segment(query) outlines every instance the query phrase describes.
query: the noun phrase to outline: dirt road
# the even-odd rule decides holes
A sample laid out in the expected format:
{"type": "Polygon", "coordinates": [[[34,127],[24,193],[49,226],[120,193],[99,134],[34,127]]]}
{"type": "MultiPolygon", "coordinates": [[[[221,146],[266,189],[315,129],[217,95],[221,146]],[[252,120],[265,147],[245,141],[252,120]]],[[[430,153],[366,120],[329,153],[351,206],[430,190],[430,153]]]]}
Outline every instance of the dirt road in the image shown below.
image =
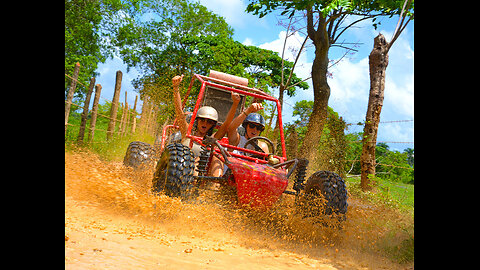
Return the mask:
{"type": "Polygon", "coordinates": [[[311,224],[290,214],[289,201],[285,200],[273,212],[260,215],[247,214],[228,205],[216,203],[215,196],[208,192],[196,203],[184,203],[176,199],[148,194],[151,172],[137,173],[115,162],[104,162],[91,153],[65,152],[65,269],[285,269],[289,268],[302,269],[410,269],[413,265],[395,264],[375,250],[375,243],[381,236],[381,229],[371,233],[370,223],[351,223],[372,213],[350,201],[349,212],[351,216],[343,231],[329,231],[311,224]]]}

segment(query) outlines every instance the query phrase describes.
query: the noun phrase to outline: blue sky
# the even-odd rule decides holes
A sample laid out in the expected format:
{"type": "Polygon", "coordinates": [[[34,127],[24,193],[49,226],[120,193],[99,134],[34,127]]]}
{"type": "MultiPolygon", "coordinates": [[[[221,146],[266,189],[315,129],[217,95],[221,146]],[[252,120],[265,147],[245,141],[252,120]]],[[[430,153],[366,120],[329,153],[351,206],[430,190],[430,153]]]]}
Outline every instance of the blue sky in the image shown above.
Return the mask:
{"type": "MultiPolygon", "coordinates": [[[[355,54],[346,56],[337,64],[329,69],[333,76],[328,81],[331,91],[329,106],[339,113],[348,123],[355,123],[364,121],[368,102],[369,82],[368,56],[373,46],[373,39],[380,31],[389,41],[397,24],[398,17],[380,19],[381,23],[375,31],[370,22],[365,21],[344,33],[340,39],[350,42],[358,42],[362,43],[355,54]]],[[[385,97],[381,115],[381,121],[385,122],[401,120],[414,120],[414,22],[410,22],[408,26],[397,40],[390,50],[386,78],[385,97]]],[[[234,30],[234,39],[245,44],[281,52],[284,40],[286,29],[278,24],[276,14],[270,14],[261,19],[244,11],[249,1],[243,0],[200,0],[201,4],[224,18],[234,30]]],[[[124,100],[124,92],[128,91],[128,103],[133,105],[136,93],[130,81],[138,76],[138,72],[134,68],[127,74],[126,67],[118,57],[99,65],[97,72],[101,73],[96,82],[102,84],[102,97],[112,99],[115,80],[115,73],[118,69],[123,71],[122,91],[120,101],[124,100]]],[[[414,142],[414,121],[408,122],[380,123],[377,141],[396,142],[414,142]]],[[[292,117],[293,105],[300,100],[313,100],[313,89],[311,79],[306,82],[311,86],[307,91],[299,90],[297,95],[286,99],[283,110],[284,123],[296,120],[292,117]]],[[[295,71],[299,77],[306,78],[310,76],[314,48],[310,45],[300,58],[295,71]]],[[[305,36],[304,34],[297,34],[287,40],[287,47],[294,48],[299,48],[305,36]]],[[[338,60],[343,54],[344,50],[339,48],[330,48],[329,60],[338,60]]],[[[388,143],[390,149],[402,151],[408,147],[414,148],[414,144],[388,143]]],[[[351,125],[348,132],[358,132],[363,130],[362,126],[351,125]]],[[[293,60],[293,55],[287,51],[287,59],[293,60]]],[[[274,95],[278,97],[278,92],[274,91],[274,95]]]]}

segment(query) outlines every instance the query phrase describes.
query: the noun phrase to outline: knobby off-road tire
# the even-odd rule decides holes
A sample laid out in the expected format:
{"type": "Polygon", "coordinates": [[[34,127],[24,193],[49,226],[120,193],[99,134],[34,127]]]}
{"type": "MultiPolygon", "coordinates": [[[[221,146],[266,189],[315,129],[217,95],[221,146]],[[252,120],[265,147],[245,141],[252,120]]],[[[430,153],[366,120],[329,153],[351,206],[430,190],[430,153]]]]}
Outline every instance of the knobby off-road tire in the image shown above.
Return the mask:
{"type": "Polygon", "coordinates": [[[340,222],[345,220],[348,206],[347,201],[348,196],[344,180],[336,173],[328,171],[318,171],[310,176],[305,185],[302,203],[305,215],[317,217],[320,216],[333,216],[340,222]]]}
{"type": "Polygon", "coordinates": [[[190,148],[179,143],[173,143],[166,146],[157,164],[152,183],[152,190],[155,194],[164,191],[167,196],[174,197],[180,197],[183,199],[191,198],[194,196],[193,187],[194,180],[193,175],[195,164],[195,160],[190,148]]]}
{"type": "Polygon", "coordinates": [[[130,143],[127,149],[123,162],[124,165],[132,167],[136,169],[144,169],[149,167],[153,167],[155,162],[156,151],[154,147],[147,143],[139,141],[135,141],[130,143]]]}

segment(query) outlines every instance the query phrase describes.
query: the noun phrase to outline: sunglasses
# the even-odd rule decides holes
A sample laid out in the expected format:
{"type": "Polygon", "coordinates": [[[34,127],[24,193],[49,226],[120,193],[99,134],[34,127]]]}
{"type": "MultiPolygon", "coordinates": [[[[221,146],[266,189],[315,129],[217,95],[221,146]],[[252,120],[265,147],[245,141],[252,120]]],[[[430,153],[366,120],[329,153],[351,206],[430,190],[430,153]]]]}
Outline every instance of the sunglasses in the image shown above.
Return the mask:
{"type": "Polygon", "coordinates": [[[259,131],[262,132],[264,129],[264,127],[258,124],[252,123],[248,123],[248,127],[252,129],[255,128],[259,131]]]}
{"type": "Polygon", "coordinates": [[[197,118],[199,122],[200,121],[206,121],[209,123],[207,124],[215,125],[216,123],[217,122],[211,119],[203,118],[198,117],[200,118],[197,118]]]}

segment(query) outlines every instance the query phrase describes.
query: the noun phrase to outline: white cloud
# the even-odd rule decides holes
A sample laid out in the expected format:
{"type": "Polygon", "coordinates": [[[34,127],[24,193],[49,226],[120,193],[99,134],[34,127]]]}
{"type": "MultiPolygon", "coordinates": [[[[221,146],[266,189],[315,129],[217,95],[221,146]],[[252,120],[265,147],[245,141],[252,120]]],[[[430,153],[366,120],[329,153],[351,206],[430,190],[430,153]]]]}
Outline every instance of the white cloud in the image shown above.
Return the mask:
{"type": "Polygon", "coordinates": [[[414,119],[414,75],[410,74],[404,77],[403,81],[395,81],[392,77],[388,77],[388,72],[387,75],[385,89],[385,95],[384,106],[391,106],[394,111],[398,113],[398,117],[400,117],[403,119],[394,119],[392,120],[414,119]]]}
{"type": "MultiPolygon", "coordinates": [[[[413,71],[414,56],[414,52],[410,45],[408,38],[413,38],[407,30],[395,41],[389,52],[389,64],[387,68],[386,75],[385,100],[385,104],[392,107],[392,111],[396,113],[403,119],[413,119],[414,115],[414,75],[413,71]]],[[[396,119],[389,119],[392,120],[398,120],[396,119]]]]}
{"type": "Polygon", "coordinates": [[[249,46],[254,45],[252,39],[248,38],[247,38],[241,43],[244,45],[249,46]]]}
{"type": "Polygon", "coordinates": [[[356,63],[352,62],[349,58],[345,58],[329,70],[333,74],[333,78],[328,78],[328,82],[331,92],[329,104],[333,108],[342,115],[353,114],[357,113],[357,111],[362,111],[362,109],[353,111],[350,108],[362,108],[366,109],[368,101],[369,89],[369,75],[368,58],[364,58],[356,63]]]}
{"type": "MultiPolygon", "coordinates": [[[[300,36],[297,32],[295,34],[288,37],[285,52],[285,59],[289,61],[294,61],[296,53],[292,52],[299,50],[303,41],[305,37],[300,36]]],[[[281,31],[278,35],[278,39],[259,45],[260,48],[266,49],[278,52],[280,56],[283,49],[286,35],[286,31],[281,31]]],[[[304,53],[301,57],[306,58],[304,53]]]]}

